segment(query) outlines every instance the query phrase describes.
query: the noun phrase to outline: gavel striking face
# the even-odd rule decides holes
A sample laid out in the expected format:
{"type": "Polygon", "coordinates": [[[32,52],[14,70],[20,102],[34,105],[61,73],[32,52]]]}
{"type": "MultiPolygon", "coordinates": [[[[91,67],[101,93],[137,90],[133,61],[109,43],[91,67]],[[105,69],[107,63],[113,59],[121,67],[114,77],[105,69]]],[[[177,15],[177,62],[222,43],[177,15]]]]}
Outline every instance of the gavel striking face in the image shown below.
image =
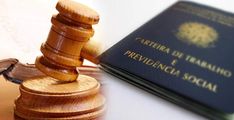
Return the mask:
{"type": "Polygon", "coordinates": [[[71,1],[67,2],[64,0],[58,2],[56,9],[60,12],[56,15],[52,16],[51,20],[52,24],[48,37],[46,42],[41,45],[41,51],[43,54],[43,56],[37,57],[35,64],[37,68],[47,75],[57,79],[67,81],[71,81],[76,80],[78,76],[78,72],[75,68],[83,64],[83,59],[81,56],[81,51],[84,46],[94,34],[94,31],[92,27],[93,24],[97,24],[99,20],[99,16],[97,12],[84,5],[71,2],[71,1]]]}

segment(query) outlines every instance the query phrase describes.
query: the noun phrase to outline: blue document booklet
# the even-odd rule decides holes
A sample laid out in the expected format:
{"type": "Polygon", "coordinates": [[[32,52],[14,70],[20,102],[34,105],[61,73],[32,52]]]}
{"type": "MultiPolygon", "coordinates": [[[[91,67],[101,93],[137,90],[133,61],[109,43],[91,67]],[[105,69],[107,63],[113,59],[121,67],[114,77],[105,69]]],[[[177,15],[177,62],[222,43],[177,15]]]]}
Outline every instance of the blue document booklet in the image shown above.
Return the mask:
{"type": "Polygon", "coordinates": [[[234,15],[220,10],[195,3],[190,2],[180,1],[170,7],[166,10],[143,25],[116,44],[101,55],[101,65],[104,70],[126,81],[150,92],[198,113],[212,119],[234,120],[234,53],[234,15]]]}

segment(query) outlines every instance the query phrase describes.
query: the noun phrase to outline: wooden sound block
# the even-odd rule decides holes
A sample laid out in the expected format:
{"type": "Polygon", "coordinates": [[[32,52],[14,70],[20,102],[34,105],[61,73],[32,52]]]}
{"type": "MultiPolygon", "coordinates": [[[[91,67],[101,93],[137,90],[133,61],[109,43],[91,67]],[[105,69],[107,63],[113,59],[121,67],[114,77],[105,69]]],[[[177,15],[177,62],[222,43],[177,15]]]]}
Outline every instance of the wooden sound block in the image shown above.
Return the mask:
{"type": "Polygon", "coordinates": [[[87,76],[83,75],[79,75],[78,80],[71,82],[65,82],[54,79],[50,77],[46,77],[42,78],[28,80],[23,82],[20,86],[20,91],[21,95],[19,97],[15,102],[15,109],[14,111],[15,115],[15,119],[38,120],[95,120],[102,116],[104,112],[105,108],[105,99],[99,92],[100,88],[100,84],[94,78],[87,76]]]}

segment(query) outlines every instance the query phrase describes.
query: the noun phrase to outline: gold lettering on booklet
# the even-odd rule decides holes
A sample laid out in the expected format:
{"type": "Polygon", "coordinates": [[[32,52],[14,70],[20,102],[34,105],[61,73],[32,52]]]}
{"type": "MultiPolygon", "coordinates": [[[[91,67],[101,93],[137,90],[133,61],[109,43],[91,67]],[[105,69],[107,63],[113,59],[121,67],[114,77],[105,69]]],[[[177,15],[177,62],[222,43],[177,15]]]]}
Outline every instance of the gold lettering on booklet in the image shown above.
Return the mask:
{"type": "Polygon", "coordinates": [[[127,57],[139,62],[140,62],[153,68],[157,69],[166,73],[174,76],[179,77],[180,73],[180,70],[178,70],[175,68],[169,65],[164,64],[162,63],[158,60],[154,60],[141,55],[142,54],[135,53],[137,52],[133,52],[129,50],[125,52],[124,55],[127,56],[127,57]]]}
{"type": "Polygon", "coordinates": [[[232,76],[232,72],[223,68],[217,66],[209,63],[203,60],[201,60],[190,55],[186,55],[185,59],[186,61],[195,65],[197,65],[203,68],[213,72],[215,73],[223,76],[229,78],[232,76]]]}
{"type": "MultiPolygon", "coordinates": [[[[176,68],[175,68],[173,64],[177,64],[175,63],[178,61],[174,60],[170,63],[173,65],[169,65],[165,64],[158,60],[154,60],[144,56],[138,53],[134,52],[130,50],[128,50],[124,52],[123,55],[126,56],[132,60],[139,62],[150,67],[158,70],[165,73],[176,77],[180,77],[181,72],[182,71],[176,68]]],[[[194,85],[198,87],[200,87],[214,93],[217,93],[218,89],[218,85],[214,83],[208,81],[201,78],[199,78],[194,75],[188,73],[184,73],[181,78],[183,80],[193,84],[194,85]]]]}
{"type": "Polygon", "coordinates": [[[215,94],[217,91],[217,84],[215,84],[201,78],[199,78],[194,75],[188,74],[190,73],[185,73],[182,77],[182,79],[191,83],[197,86],[202,88],[207,89],[210,91],[214,92],[215,94]]]}
{"type": "Polygon", "coordinates": [[[146,46],[150,47],[154,49],[162,52],[168,54],[170,53],[170,48],[161,44],[150,40],[144,39],[139,37],[139,38],[134,39],[140,42],[140,43],[146,46]]]}
{"type": "Polygon", "coordinates": [[[165,53],[172,56],[174,59],[171,63],[172,66],[175,66],[179,61],[180,60],[184,60],[184,61],[197,66],[201,68],[222,76],[228,78],[232,77],[232,71],[229,70],[214,64],[209,63],[209,62],[198,58],[188,54],[182,52],[177,50],[174,50],[165,45],[159,43],[151,40],[146,39],[139,37],[138,37],[134,39],[140,43],[140,44],[149,47],[154,49],[152,50],[157,50],[159,52],[165,53]]]}

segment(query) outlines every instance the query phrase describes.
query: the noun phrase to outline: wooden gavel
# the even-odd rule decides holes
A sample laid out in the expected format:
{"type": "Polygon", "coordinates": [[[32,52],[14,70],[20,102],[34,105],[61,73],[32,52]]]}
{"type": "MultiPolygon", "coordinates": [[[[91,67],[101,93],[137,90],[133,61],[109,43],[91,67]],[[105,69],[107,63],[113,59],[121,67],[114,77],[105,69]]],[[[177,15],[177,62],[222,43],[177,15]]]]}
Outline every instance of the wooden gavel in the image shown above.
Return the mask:
{"type": "MultiPolygon", "coordinates": [[[[15,110],[14,108],[15,119],[38,120],[46,119],[53,120],[96,120],[102,117],[105,110],[105,98],[100,92],[100,83],[94,78],[87,75],[80,75],[76,67],[82,66],[83,62],[83,59],[87,59],[95,63],[98,63],[98,58],[99,51],[98,47],[92,43],[87,43],[94,34],[94,31],[92,27],[93,24],[97,24],[99,20],[99,15],[93,10],[86,6],[70,0],[60,0],[57,4],[56,8],[59,12],[58,14],[53,16],[51,20],[52,25],[46,42],[41,45],[41,51],[44,56],[37,57],[34,68],[25,67],[24,71],[34,71],[27,80],[23,81],[20,86],[20,96],[15,101],[15,110]],[[43,76],[40,71],[47,75],[43,76]]],[[[18,61],[12,60],[1,65],[4,68],[16,63],[18,61]]],[[[11,69],[0,69],[0,74],[2,70],[5,76],[14,76],[14,74],[6,74],[11,69]]],[[[16,71],[17,67],[12,68],[12,70],[16,71]]]]}
{"type": "Polygon", "coordinates": [[[92,27],[93,24],[97,24],[99,20],[99,16],[97,12],[85,6],[80,4],[72,3],[69,1],[62,1],[57,4],[56,8],[59,12],[58,14],[53,16],[51,20],[52,24],[48,37],[46,42],[41,45],[41,51],[43,54],[43,56],[37,57],[35,64],[37,68],[47,75],[60,80],[69,81],[73,81],[77,79],[79,71],[75,68],[83,64],[83,59],[85,58],[96,63],[99,62],[95,59],[99,53],[99,48],[91,43],[87,43],[92,36],[94,35],[94,31],[92,27]]]}

